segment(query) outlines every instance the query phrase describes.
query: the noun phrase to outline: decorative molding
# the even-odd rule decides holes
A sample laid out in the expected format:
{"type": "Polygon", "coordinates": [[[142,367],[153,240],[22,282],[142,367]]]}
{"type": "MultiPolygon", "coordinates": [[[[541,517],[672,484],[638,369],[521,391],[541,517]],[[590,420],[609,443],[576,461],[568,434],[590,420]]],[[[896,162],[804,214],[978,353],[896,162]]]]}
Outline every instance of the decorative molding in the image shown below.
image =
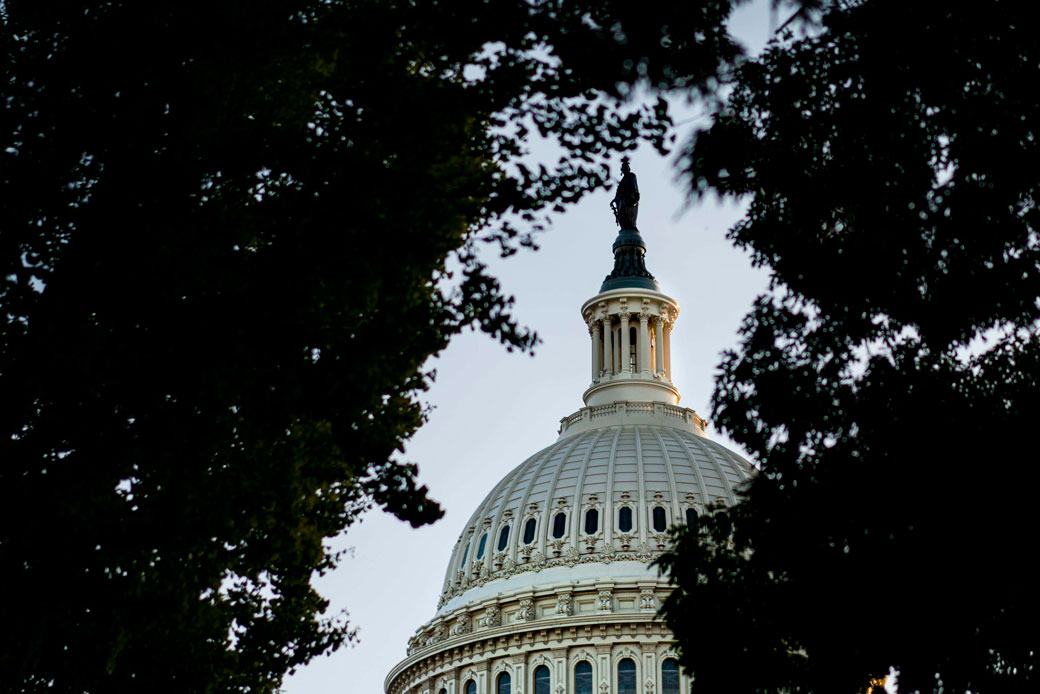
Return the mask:
{"type": "Polygon", "coordinates": [[[634,531],[628,534],[616,533],[615,537],[623,542],[620,550],[616,550],[611,546],[605,546],[599,551],[581,554],[573,547],[566,548],[568,542],[565,538],[548,541],[549,557],[533,549],[529,560],[521,563],[510,563],[508,568],[505,561],[500,569],[489,571],[486,564],[481,563],[473,576],[457,585],[453,585],[443,593],[437,604],[438,609],[455,597],[470,589],[484,585],[492,580],[529,572],[537,572],[548,568],[561,567],[573,567],[577,565],[594,563],[609,564],[615,561],[637,561],[648,564],[657,558],[667,547],[667,534],[652,534],[655,540],[653,545],[645,543],[636,547],[632,541],[636,535],[634,531]],[[629,535],[627,545],[623,539],[629,535]],[[661,542],[656,541],[659,535],[661,542]]]}
{"type": "Polygon", "coordinates": [[[644,589],[640,591],[640,612],[657,612],[657,603],[655,594],[652,589],[644,589]]]}
{"type": "Polygon", "coordinates": [[[583,660],[587,660],[590,664],[594,665],[596,662],[594,655],[586,649],[573,649],[570,654],[569,661],[572,668],[577,663],[583,660]]]}
{"type": "Polygon", "coordinates": [[[519,608],[516,614],[518,622],[528,622],[532,621],[536,618],[533,599],[526,598],[519,601],[519,608]]]}
{"type": "Polygon", "coordinates": [[[469,615],[464,613],[457,618],[449,631],[449,636],[457,636],[467,634],[471,632],[471,619],[469,615]]]}
{"type": "Polygon", "coordinates": [[[597,612],[602,613],[608,613],[613,612],[613,590],[599,590],[596,605],[597,612]]]}
{"type": "Polygon", "coordinates": [[[556,614],[560,616],[571,616],[573,613],[573,607],[572,603],[573,597],[570,592],[557,594],[556,614]]]}
{"type": "Polygon", "coordinates": [[[502,622],[501,617],[501,611],[498,605],[491,605],[485,608],[484,616],[479,619],[477,623],[477,629],[486,629],[500,626],[502,622]]]}

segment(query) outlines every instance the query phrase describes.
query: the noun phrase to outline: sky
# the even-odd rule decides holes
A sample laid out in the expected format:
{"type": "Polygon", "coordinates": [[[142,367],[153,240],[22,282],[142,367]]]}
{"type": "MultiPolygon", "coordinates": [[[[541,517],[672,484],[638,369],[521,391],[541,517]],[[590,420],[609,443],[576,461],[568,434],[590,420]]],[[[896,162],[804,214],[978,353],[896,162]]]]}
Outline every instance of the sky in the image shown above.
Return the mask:
{"type": "MultiPolygon", "coordinates": [[[[556,217],[552,228],[538,238],[540,248],[500,260],[490,248],[486,260],[506,293],[515,296],[514,313],[523,325],[536,329],[542,340],[534,356],[508,352],[486,334],[470,331],[458,337],[429,365],[437,370],[436,382],[423,400],[433,407],[430,418],[408,444],[402,459],[419,463],[419,479],[446,511],[442,520],[418,530],[380,511],[372,511],[331,544],[332,550],[351,549],[338,568],[315,583],[334,613],[346,609],[359,641],[312,662],[285,680],[287,694],[381,694],[386,675],[405,655],[406,644],[415,629],[433,617],[452,548],[471,513],[499,480],[528,457],[556,440],[560,419],[580,409],[591,371],[589,336],[579,307],[595,294],[613,264],[611,245],[618,231],[608,204],[614,191],[598,191],[556,217]]],[[[740,201],[690,200],[677,180],[673,157],[663,158],[649,147],[641,147],[631,157],[641,194],[638,225],[647,245],[646,263],[665,293],[678,301],[681,310],[672,335],[673,380],[682,392],[681,404],[710,419],[710,398],[721,352],[737,347],[739,326],[755,297],[767,288],[767,272],[752,267],[748,256],[726,240],[726,232],[741,218],[744,208],[740,201]]],[[[770,33],[768,2],[756,2],[738,11],[731,29],[752,51],[760,48],[770,33]]],[[[742,450],[709,425],[709,436],[744,455],[742,450]]],[[[676,133],[684,140],[698,123],[681,124],[676,133]]],[[[613,168],[620,179],[620,156],[613,168]]]]}

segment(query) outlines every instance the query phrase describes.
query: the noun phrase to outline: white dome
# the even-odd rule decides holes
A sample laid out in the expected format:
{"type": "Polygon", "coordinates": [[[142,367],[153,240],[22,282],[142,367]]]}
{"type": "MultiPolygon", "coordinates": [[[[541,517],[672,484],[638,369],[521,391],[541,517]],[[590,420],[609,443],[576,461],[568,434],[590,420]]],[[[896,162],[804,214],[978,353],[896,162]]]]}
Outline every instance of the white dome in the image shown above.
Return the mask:
{"type": "Polygon", "coordinates": [[[564,432],[558,441],[531,456],[502,479],[479,505],[464,528],[449,560],[438,615],[491,595],[549,583],[564,583],[593,576],[656,575],[646,565],[666,547],[664,528],[687,520],[687,508],[697,513],[716,501],[732,505],[742,484],[752,476],[752,467],[746,460],[704,436],[700,418],[690,410],[658,403],[618,403],[585,409],[563,420],[564,432]]]}
{"type": "Polygon", "coordinates": [[[467,522],[451,554],[436,615],[418,628],[408,643],[407,656],[390,671],[385,682],[385,694],[487,694],[583,691],[616,694],[642,684],[640,691],[667,694],[692,694],[690,677],[680,677],[675,639],[658,617],[658,609],[673,587],[649,564],[668,548],[668,529],[716,503],[732,504],[755,471],[747,461],[704,436],[704,421],[691,410],[678,406],[680,395],[671,370],[671,331],[680,307],[660,290],[644,264],[645,245],[636,229],[624,229],[614,243],[615,266],[597,294],[580,308],[590,336],[589,385],[582,396],[586,406],[561,420],[559,440],[525,460],[502,479],[481,502],[467,522]]]}

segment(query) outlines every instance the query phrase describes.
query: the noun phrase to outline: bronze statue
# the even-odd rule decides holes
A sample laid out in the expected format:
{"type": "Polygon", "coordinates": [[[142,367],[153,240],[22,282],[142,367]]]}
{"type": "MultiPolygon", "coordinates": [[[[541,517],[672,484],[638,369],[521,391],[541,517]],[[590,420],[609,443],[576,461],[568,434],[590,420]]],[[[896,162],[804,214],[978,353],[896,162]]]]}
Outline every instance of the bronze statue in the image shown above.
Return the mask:
{"type": "Polygon", "coordinates": [[[614,213],[616,221],[622,230],[626,229],[637,230],[636,221],[638,212],[639,192],[636,176],[632,173],[628,158],[624,157],[621,169],[623,176],[617,187],[615,196],[611,203],[611,208],[614,213]]]}

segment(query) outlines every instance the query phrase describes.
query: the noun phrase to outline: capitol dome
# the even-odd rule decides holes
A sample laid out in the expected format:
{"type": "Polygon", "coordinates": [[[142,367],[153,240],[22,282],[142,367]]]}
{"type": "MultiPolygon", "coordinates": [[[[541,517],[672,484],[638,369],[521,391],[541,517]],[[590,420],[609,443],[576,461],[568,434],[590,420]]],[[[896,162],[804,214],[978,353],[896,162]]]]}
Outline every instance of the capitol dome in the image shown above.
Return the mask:
{"type": "Polygon", "coordinates": [[[622,402],[582,409],[568,426],[589,424],[575,434],[565,429],[558,441],[533,455],[503,478],[474,511],[449,560],[438,615],[491,594],[520,590],[536,585],[587,580],[607,576],[654,576],[645,565],[667,546],[667,527],[693,519],[704,507],[715,502],[736,503],[735,491],[750,477],[750,467],[742,458],[704,436],[701,420],[689,410],[661,403],[622,402]]]}
{"type": "Polygon", "coordinates": [[[506,475],[473,511],[450,555],[440,599],[432,618],[418,628],[407,646],[407,656],[386,676],[385,694],[690,694],[691,679],[679,670],[673,637],[656,613],[671,587],[651,564],[668,547],[670,526],[694,522],[703,508],[716,503],[732,504],[754,470],[746,460],[706,437],[704,420],[692,410],[678,406],[680,394],[671,375],[671,328],[679,313],[678,303],[663,293],[645,266],[645,245],[634,223],[638,189],[627,167],[615,201],[617,220],[623,227],[613,245],[615,264],[597,294],[580,307],[591,339],[591,377],[581,409],[561,419],[557,441],[535,453],[506,475]]]}

